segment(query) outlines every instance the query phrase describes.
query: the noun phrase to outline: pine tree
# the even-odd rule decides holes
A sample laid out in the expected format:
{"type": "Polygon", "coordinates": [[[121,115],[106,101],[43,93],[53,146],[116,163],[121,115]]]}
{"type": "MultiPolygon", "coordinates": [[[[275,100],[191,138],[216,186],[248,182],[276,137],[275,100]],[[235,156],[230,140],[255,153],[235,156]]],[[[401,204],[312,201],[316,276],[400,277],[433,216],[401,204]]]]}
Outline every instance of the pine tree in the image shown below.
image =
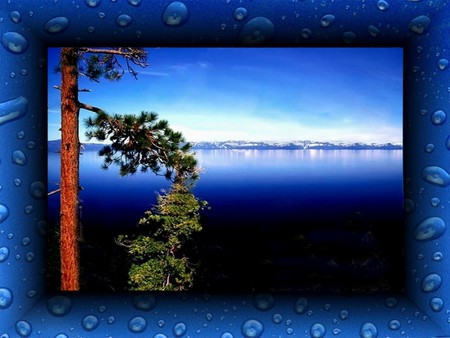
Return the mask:
{"type": "Polygon", "coordinates": [[[184,290],[192,286],[196,264],[189,261],[189,255],[186,244],[191,240],[194,233],[201,231],[200,212],[208,203],[194,197],[192,190],[200,172],[194,153],[190,152],[192,145],[186,142],[182,134],[172,130],[166,120],[158,120],[158,114],[143,111],[140,115],[109,115],[103,112],[92,118],[88,118],[85,122],[88,130],[86,134],[89,139],[108,140],[111,144],[105,146],[99,153],[104,159],[103,169],[107,169],[112,165],[118,165],[122,176],[134,174],[138,171],[145,173],[149,171],[164,177],[172,182],[170,190],[165,194],[158,196],[157,205],[153,210],[146,212],[146,216],[140,220],[137,233],[119,236],[117,243],[127,248],[132,262],[129,274],[129,285],[131,290],[151,291],[160,290],[184,290]]]}
{"type": "Polygon", "coordinates": [[[139,221],[139,233],[131,236],[123,235],[119,236],[118,243],[126,247],[131,257],[132,262],[129,272],[129,286],[132,291],[177,291],[186,290],[193,286],[195,272],[198,263],[189,261],[188,244],[194,233],[201,231],[200,211],[206,207],[207,203],[196,198],[187,186],[181,182],[173,184],[166,194],[158,196],[157,206],[152,210],[146,212],[146,216],[139,221]]]}
{"type": "Polygon", "coordinates": [[[158,175],[162,175],[173,182],[181,182],[185,184],[198,178],[199,170],[194,154],[190,152],[192,144],[186,142],[182,133],[173,131],[166,120],[158,120],[158,114],[151,112],[142,111],[138,116],[129,114],[123,115],[116,114],[112,116],[102,112],[84,121],[87,128],[86,136],[90,139],[95,138],[101,141],[107,140],[112,143],[104,147],[98,154],[104,157],[103,169],[107,169],[110,165],[115,164],[120,167],[120,176],[135,174],[138,170],[144,173],[150,171],[158,175]]]}

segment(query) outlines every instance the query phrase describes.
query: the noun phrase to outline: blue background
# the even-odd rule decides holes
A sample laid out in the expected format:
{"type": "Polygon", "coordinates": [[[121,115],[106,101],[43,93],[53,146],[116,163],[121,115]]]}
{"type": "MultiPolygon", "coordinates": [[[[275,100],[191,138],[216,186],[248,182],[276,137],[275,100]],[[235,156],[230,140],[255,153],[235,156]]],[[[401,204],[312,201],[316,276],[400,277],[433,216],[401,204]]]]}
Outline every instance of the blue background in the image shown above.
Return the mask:
{"type": "Polygon", "coordinates": [[[446,117],[449,106],[449,76],[448,1],[293,1],[285,2],[253,1],[184,1],[182,5],[168,1],[92,1],[3,2],[0,9],[0,81],[2,88],[0,96],[0,117],[15,111],[19,103],[20,118],[0,123],[3,144],[0,148],[1,191],[0,196],[0,337],[25,337],[39,335],[47,337],[106,337],[152,336],[159,334],[192,337],[270,337],[287,336],[318,337],[338,335],[344,337],[422,337],[450,335],[450,298],[449,275],[448,188],[449,121],[446,117]],[[45,243],[46,75],[46,47],[66,45],[178,45],[241,46],[251,42],[267,46],[403,46],[405,53],[405,96],[404,111],[405,183],[406,293],[374,297],[346,298],[304,295],[260,295],[238,294],[227,295],[155,294],[93,295],[71,294],[53,297],[44,290],[45,243]],[[168,14],[174,8],[182,15],[181,24],[168,26],[168,14]],[[237,7],[245,7],[248,17],[236,23],[234,12],[237,7]],[[47,22],[56,18],[63,25],[59,27],[47,22]]]}

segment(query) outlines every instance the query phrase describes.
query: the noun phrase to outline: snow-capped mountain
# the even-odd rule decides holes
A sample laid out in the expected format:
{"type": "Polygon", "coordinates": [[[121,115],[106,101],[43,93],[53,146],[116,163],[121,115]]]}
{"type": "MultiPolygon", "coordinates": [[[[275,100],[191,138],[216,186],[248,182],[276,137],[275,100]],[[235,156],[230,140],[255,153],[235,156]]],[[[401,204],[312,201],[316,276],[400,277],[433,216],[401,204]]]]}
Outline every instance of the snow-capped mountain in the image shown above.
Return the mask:
{"type": "MultiPolygon", "coordinates": [[[[380,149],[389,150],[402,149],[402,143],[386,143],[382,144],[370,143],[319,142],[310,141],[304,141],[279,142],[273,141],[237,141],[197,142],[192,142],[193,146],[193,149],[252,149],[263,150],[286,149],[290,150],[303,149],[350,149],[355,150],[362,149],[380,149]]],[[[86,143],[82,143],[82,151],[98,151],[103,148],[106,144],[86,143]]],[[[55,140],[53,141],[48,141],[48,151],[53,152],[58,152],[60,148],[60,140],[55,140]]]]}
{"type": "Polygon", "coordinates": [[[207,142],[200,142],[194,143],[194,149],[356,149],[384,149],[389,150],[398,149],[402,149],[402,143],[386,143],[382,144],[370,143],[360,143],[362,142],[355,143],[333,142],[320,142],[307,140],[305,141],[277,142],[261,141],[254,142],[244,141],[229,141],[207,142]]]}

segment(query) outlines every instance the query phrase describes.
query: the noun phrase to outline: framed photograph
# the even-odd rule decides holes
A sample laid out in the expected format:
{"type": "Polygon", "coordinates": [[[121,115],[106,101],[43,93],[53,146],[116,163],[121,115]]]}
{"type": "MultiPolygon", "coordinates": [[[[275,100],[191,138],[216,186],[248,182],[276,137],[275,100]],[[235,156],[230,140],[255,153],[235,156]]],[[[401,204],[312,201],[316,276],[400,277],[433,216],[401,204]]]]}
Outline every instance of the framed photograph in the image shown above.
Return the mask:
{"type": "MultiPolygon", "coordinates": [[[[1,68],[0,126],[5,143],[0,152],[2,175],[0,186],[0,337],[29,337],[37,334],[57,338],[85,336],[216,337],[342,336],[347,337],[437,337],[450,335],[447,280],[449,168],[445,160],[450,150],[448,127],[448,52],[444,2],[390,1],[363,2],[305,1],[276,2],[192,1],[92,1],[74,3],[69,1],[11,2],[2,5],[0,18],[1,68]],[[60,291],[48,262],[58,248],[54,225],[59,222],[59,186],[60,128],[66,127],[60,118],[59,56],[63,47],[95,49],[125,47],[147,51],[148,67],[136,67],[125,57],[118,72],[105,73],[111,78],[123,73],[121,82],[80,78],[79,96],[84,108],[103,109],[108,113],[124,114],[154,111],[185,137],[202,170],[192,192],[210,206],[201,212],[203,228],[191,243],[199,245],[186,259],[203,261],[198,287],[144,291],[117,277],[116,270],[102,267],[103,259],[112,259],[127,274],[126,256],[118,244],[103,247],[126,231],[118,225],[110,234],[109,223],[137,223],[143,213],[158,204],[157,196],[170,196],[170,180],[147,173],[120,178],[117,160],[107,171],[97,170],[105,161],[95,154],[110,143],[98,133],[84,140],[85,131],[97,130],[93,121],[85,127],[86,111],[80,113],[80,204],[78,209],[84,233],[78,239],[89,264],[83,266],[81,291],[60,291]],[[142,200],[144,186],[150,199],[142,200]],[[99,226],[94,232],[89,224],[99,226]]],[[[83,71],[97,70],[95,60],[86,58],[83,71]]],[[[150,171],[162,173],[149,162],[139,162],[150,171]]],[[[162,273],[171,286],[183,282],[162,273]]]]}

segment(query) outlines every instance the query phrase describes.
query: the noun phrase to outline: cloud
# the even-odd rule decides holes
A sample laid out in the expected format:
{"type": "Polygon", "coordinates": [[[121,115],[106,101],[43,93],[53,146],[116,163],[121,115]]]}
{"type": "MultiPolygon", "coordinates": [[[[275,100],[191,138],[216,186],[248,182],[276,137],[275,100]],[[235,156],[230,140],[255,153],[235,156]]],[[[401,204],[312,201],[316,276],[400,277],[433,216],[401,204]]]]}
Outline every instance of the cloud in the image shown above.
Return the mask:
{"type": "Polygon", "coordinates": [[[139,71],[138,73],[138,77],[140,75],[150,76],[165,77],[166,77],[170,75],[171,74],[163,72],[149,71],[139,71]]]}

